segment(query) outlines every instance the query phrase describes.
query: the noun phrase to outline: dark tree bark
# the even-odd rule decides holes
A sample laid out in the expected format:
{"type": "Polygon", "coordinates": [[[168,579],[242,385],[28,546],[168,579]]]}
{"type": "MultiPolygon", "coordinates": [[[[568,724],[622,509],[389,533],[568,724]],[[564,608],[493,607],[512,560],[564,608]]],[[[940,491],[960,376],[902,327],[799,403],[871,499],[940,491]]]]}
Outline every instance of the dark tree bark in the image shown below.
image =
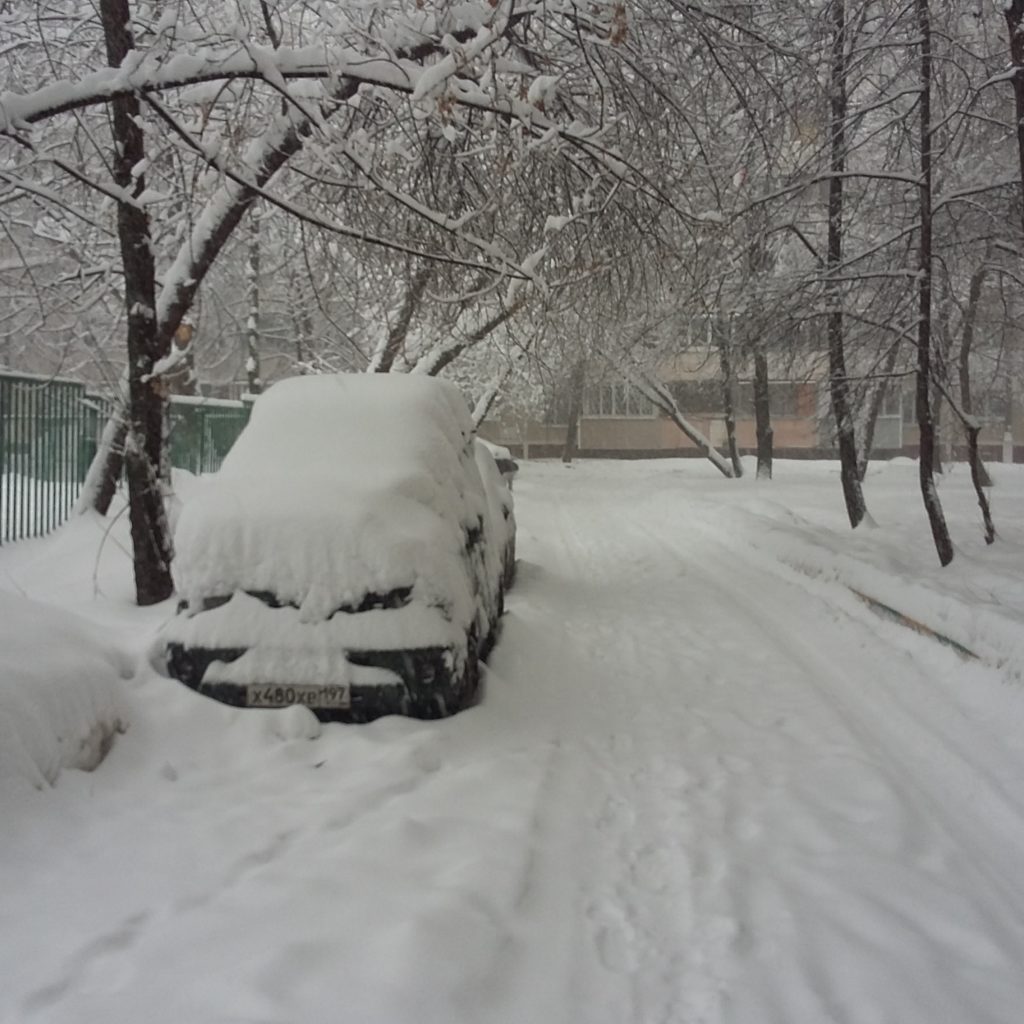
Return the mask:
{"type": "Polygon", "coordinates": [[[768,363],[766,355],[761,351],[756,351],[754,358],[754,371],[753,394],[757,441],[757,469],[756,474],[758,479],[771,479],[773,471],[773,429],[771,423],[770,398],[768,363]]]}
{"type": "MultiPolygon", "coordinates": [[[[144,159],[144,142],[138,98],[131,95],[112,100],[113,170],[115,182],[131,199],[118,202],[118,232],[123,266],[129,374],[128,391],[128,432],[125,458],[137,601],[141,605],[153,604],[169,597],[173,590],[170,568],[172,549],[159,478],[164,440],[165,399],[162,384],[151,377],[154,364],[167,353],[171,338],[161,343],[157,337],[155,306],[155,272],[148,215],[144,207],[133,201],[145,188],[143,175],[132,172],[144,159]]],[[[128,0],[99,0],[109,65],[118,68],[134,48],[128,0]]]]}
{"type": "MultiPolygon", "coordinates": [[[[214,222],[212,230],[201,232],[184,246],[165,300],[161,302],[161,313],[157,326],[157,344],[166,349],[220,253],[259,195],[255,189],[229,182],[221,214],[214,222]]],[[[317,128],[311,121],[303,120],[290,127],[277,144],[269,148],[262,161],[253,171],[252,180],[261,189],[299,152],[317,128]]],[[[97,497],[94,507],[104,515],[109,509],[120,479],[127,436],[127,423],[118,427],[113,443],[107,446],[102,454],[101,485],[94,490],[97,497]]],[[[360,81],[342,76],[331,93],[332,102],[321,110],[322,117],[329,118],[337,111],[345,110],[345,101],[352,98],[359,89],[360,81]]],[[[395,50],[391,57],[420,61],[437,52],[439,44],[432,39],[406,49],[395,50]]],[[[55,105],[29,120],[40,121],[66,110],[77,109],[82,103],[74,101],[55,105]]],[[[113,97],[106,95],[88,100],[114,103],[123,101],[137,105],[137,98],[132,94],[117,93],[113,97]]],[[[458,43],[472,39],[475,30],[467,27],[452,34],[458,43]]],[[[296,358],[301,363],[307,355],[306,346],[296,339],[296,358]]],[[[518,24],[524,15],[517,15],[509,20],[509,29],[518,24]]],[[[116,5],[123,8],[128,0],[124,0],[116,5]]],[[[187,79],[180,84],[196,84],[187,79]]]]}
{"type": "MultiPolygon", "coordinates": [[[[525,296],[515,301],[510,305],[502,308],[477,329],[464,337],[457,343],[445,345],[432,353],[428,353],[425,359],[426,373],[431,376],[437,376],[449,365],[464,352],[478,344],[489,336],[496,329],[514,316],[525,304],[525,296]]],[[[420,363],[416,363],[416,371],[420,370],[420,363]]]]}
{"type": "Polygon", "coordinates": [[[920,440],[919,477],[922,496],[940,564],[946,566],[952,561],[954,552],[935,483],[936,433],[930,391],[932,368],[932,151],[931,90],[932,71],[931,32],[929,0],[914,0],[920,38],[920,219],[918,279],[919,312],[917,350],[916,408],[920,440]]]}
{"type": "Polygon", "coordinates": [[[407,277],[404,296],[396,318],[390,327],[385,343],[377,359],[371,368],[375,372],[386,373],[391,371],[397,358],[404,346],[412,320],[422,303],[423,297],[435,271],[434,264],[426,264],[407,277]]]}
{"type": "Polygon", "coordinates": [[[717,343],[722,381],[722,400],[727,440],[727,447],[734,475],[737,479],[742,476],[742,464],[736,438],[736,380],[731,354],[732,333],[726,330],[721,324],[716,324],[717,343]]]}
{"type": "Polygon", "coordinates": [[[987,544],[994,544],[996,533],[991,514],[991,510],[985,488],[991,486],[991,480],[988,475],[981,460],[978,447],[979,426],[967,421],[965,427],[967,433],[969,460],[972,480],[984,524],[984,536],[987,544]]]}
{"type": "Polygon", "coordinates": [[[930,396],[930,408],[932,429],[934,437],[932,461],[932,469],[934,474],[941,476],[945,470],[942,449],[942,393],[936,379],[937,370],[935,356],[935,346],[933,345],[931,360],[932,385],[930,396]]]}
{"type": "Polygon", "coordinates": [[[295,342],[295,359],[300,375],[311,372],[310,362],[313,356],[310,347],[313,331],[313,323],[310,311],[310,301],[305,286],[305,277],[290,275],[289,280],[291,293],[294,298],[291,308],[291,319],[295,342]]]}
{"type": "Polygon", "coordinates": [[[846,508],[851,527],[857,528],[867,512],[859,477],[855,432],[845,358],[841,285],[837,278],[842,260],[843,224],[843,176],[846,159],[847,81],[847,30],[845,0],[834,0],[831,58],[830,162],[831,176],[829,180],[827,274],[825,284],[828,305],[827,326],[831,407],[836,426],[841,469],[841,480],[846,508]]]}
{"type": "Polygon", "coordinates": [[[585,360],[581,359],[574,366],[570,383],[570,403],[568,412],[566,436],[562,454],[562,462],[568,466],[577,455],[579,448],[579,430],[586,376],[586,365],[585,360]]]}
{"type": "Polygon", "coordinates": [[[1024,0],[1010,0],[1004,10],[1008,29],[1011,64],[1014,73],[1010,79],[1014,94],[1018,159],[1021,181],[1021,188],[1017,204],[1021,220],[1022,242],[1024,242],[1024,0]]]}

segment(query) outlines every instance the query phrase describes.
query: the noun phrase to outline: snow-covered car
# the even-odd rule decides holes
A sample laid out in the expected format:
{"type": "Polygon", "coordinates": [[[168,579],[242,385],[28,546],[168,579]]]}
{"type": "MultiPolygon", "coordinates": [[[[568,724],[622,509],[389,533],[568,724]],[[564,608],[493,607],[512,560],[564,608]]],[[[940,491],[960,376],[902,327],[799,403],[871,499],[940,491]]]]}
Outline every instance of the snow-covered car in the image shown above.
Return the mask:
{"type": "Polygon", "coordinates": [[[461,393],[449,383],[419,375],[363,374],[293,378],[278,383],[256,401],[250,421],[219,470],[183,507],[175,531],[175,579],[180,599],[178,614],[162,629],[157,645],[169,674],[202,693],[232,705],[252,707],[308,706],[322,720],[366,721],[392,712],[430,719],[453,713],[474,702],[482,659],[490,650],[514,569],[515,524],[510,495],[490,453],[474,439],[472,421],[461,393]]]}

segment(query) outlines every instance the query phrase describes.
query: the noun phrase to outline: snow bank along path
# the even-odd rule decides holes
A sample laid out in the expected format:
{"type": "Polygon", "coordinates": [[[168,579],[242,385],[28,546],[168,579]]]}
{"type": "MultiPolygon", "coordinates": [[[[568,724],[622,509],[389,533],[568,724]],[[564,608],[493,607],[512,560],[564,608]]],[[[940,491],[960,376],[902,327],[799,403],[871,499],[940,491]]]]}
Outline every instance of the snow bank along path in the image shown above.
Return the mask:
{"type": "MultiPolygon", "coordinates": [[[[786,533],[795,517],[760,504],[732,512],[701,483],[666,468],[529,465],[517,484],[522,566],[481,706],[442,724],[386,719],[367,727],[313,729],[301,709],[259,715],[222,708],[151,676],[135,689],[135,722],[95,774],[66,773],[52,793],[16,793],[3,804],[0,840],[0,1021],[348,1023],[355,1024],[819,1024],[1016,1024],[1024,1006],[1024,712],[1012,671],[966,662],[933,641],[878,619],[829,573],[797,571],[766,549],[765,521],[786,533]]],[[[950,629],[971,627],[943,605],[950,629]]]]}
{"type": "Polygon", "coordinates": [[[120,657],[111,644],[100,643],[91,635],[86,621],[41,603],[0,590],[0,648],[3,657],[0,672],[0,785],[24,784],[41,789],[55,782],[63,769],[91,770],[100,764],[107,750],[130,720],[121,679],[132,675],[128,660],[120,657]]]}

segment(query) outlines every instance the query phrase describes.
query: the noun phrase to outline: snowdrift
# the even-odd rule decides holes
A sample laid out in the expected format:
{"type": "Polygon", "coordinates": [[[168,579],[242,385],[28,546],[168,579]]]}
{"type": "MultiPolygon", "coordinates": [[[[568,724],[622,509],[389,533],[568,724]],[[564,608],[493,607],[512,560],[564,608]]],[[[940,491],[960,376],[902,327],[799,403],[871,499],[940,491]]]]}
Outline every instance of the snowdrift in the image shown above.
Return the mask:
{"type": "Polygon", "coordinates": [[[63,769],[93,770],[103,759],[118,733],[125,730],[129,717],[122,679],[132,674],[124,658],[94,639],[90,625],[76,616],[10,593],[0,592],[0,646],[4,653],[0,684],[0,785],[25,782],[40,789],[53,784],[63,769]]]}

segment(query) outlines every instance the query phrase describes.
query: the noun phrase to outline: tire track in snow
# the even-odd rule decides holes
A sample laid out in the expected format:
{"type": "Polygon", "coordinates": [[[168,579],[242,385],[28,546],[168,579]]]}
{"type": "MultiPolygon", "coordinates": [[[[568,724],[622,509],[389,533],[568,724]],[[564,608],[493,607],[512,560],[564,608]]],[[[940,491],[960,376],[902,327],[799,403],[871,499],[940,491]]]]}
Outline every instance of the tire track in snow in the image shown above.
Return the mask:
{"type": "Polygon", "coordinates": [[[652,645],[649,604],[638,604],[636,621],[622,619],[621,586],[625,572],[642,585],[653,567],[635,564],[635,547],[610,541],[600,510],[576,508],[570,503],[557,506],[545,520],[545,538],[539,545],[544,572],[538,577],[534,628],[541,629],[555,607],[568,613],[558,628],[565,642],[552,679],[568,691],[562,699],[573,708],[562,728],[577,740],[577,756],[583,758],[602,798],[578,820],[588,854],[578,868],[588,896],[585,921],[579,923],[580,943],[591,942],[593,954],[576,989],[590,993],[577,1019],[596,1022],[716,1020],[725,980],[723,964],[737,924],[714,909],[707,895],[725,881],[713,850],[706,847],[695,824],[694,801],[720,814],[720,793],[731,768],[713,759],[695,775],[682,766],[678,747],[691,734],[705,731],[701,721],[688,721],[684,705],[674,710],[671,701],[638,699],[637,681],[671,691],[678,668],[652,645]]]}
{"type": "MultiPolygon", "coordinates": [[[[878,806],[892,800],[907,820],[888,823],[903,838],[885,859],[897,875],[901,860],[915,861],[932,877],[934,891],[959,885],[968,897],[951,899],[941,911],[896,890],[846,887],[842,879],[819,886],[819,919],[830,920],[851,947],[877,945],[879,932],[894,927],[942,952],[953,971],[967,961],[972,986],[1004,989],[1005,1021],[1016,1019],[1010,1009],[1020,1001],[1018,965],[1024,952],[1024,901],[1020,896],[1019,850],[1024,846],[1024,811],[1007,786],[981,763],[990,737],[937,698],[933,683],[902,646],[879,645],[874,630],[809,595],[803,587],[786,579],[789,570],[753,566],[703,528],[703,546],[682,544],[676,535],[642,527],[640,533],[656,539],[677,557],[688,558],[702,592],[731,607],[745,632],[793,662],[806,691],[832,710],[849,734],[838,782],[870,787],[869,776],[880,776],[882,785],[859,806],[846,807],[847,824],[870,828],[878,806]],[[844,912],[843,902],[858,894],[871,911],[869,919],[844,912]],[[828,892],[844,897],[836,913],[823,901],[828,892]],[[919,702],[912,704],[902,691],[917,683],[919,702]],[[807,627],[803,632],[792,629],[799,616],[807,627]],[[843,653],[827,658],[818,647],[843,653]]],[[[849,984],[837,982],[828,954],[804,937],[803,962],[814,988],[831,996],[789,1008],[780,1021],[811,1011],[846,1020],[856,999],[849,984]]],[[[818,817],[835,822],[845,813],[827,798],[818,801],[818,817]]],[[[955,1019],[981,1021],[979,1004],[967,998],[955,1019]]],[[[833,756],[820,760],[825,786],[843,759],[833,756]]],[[[798,903],[806,880],[794,875],[789,882],[789,904],[798,903]]],[[[809,839],[811,843],[834,842],[827,826],[809,839]]],[[[928,652],[937,660],[957,664],[947,652],[928,652]]],[[[912,869],[904,874],[910,886],[919,880],[912,869]]],[[[955,991],[947,996],[946,1010],[957,1002],[955,991]]]]}
{"type": "Polygon", "coordinates": [[[758,558],[742,559],[707,523],[691,529],[648,522],[644,507],[584,488],[573,496],[552,488],[541,562],[560,578],[552,607],[575,588],[578,610],[566,618],[567,645],[601,651],[601,672],[573,690],[573,699],[603,706],[604,718],[589,712],[590,756],[608,797],[594,826],[604,839],[585,867],[593,897],[588,918],[604,969],[629,979],[631,1014],[619,1020],[791,1022],[795,1020],[1012,1020],[981,1015],[974,997],[982,983],[1002,992],[1003,1006],[1014,1005],[1014,965],[1023,950],[1015,857],[1024,816],[972,745],[987,738],[946,705],[906,706],[898,688],[912,677],[917,695],[936,697],[923,668],[844,608],[831,608],[818,589],[798,586],[758,558]],[[936,1003],[913,998],[921,983],[940,987],[936,1003]],[[901,964],[910,976],[901,991],[887,993],[901,964]],[[960,972],[953,994],[942,994],[942,982],[960,972]],[[972,815],[967,796],[987,812],[972,815]],[[667,781],[687,779],[676,792],[667,781]]]}

